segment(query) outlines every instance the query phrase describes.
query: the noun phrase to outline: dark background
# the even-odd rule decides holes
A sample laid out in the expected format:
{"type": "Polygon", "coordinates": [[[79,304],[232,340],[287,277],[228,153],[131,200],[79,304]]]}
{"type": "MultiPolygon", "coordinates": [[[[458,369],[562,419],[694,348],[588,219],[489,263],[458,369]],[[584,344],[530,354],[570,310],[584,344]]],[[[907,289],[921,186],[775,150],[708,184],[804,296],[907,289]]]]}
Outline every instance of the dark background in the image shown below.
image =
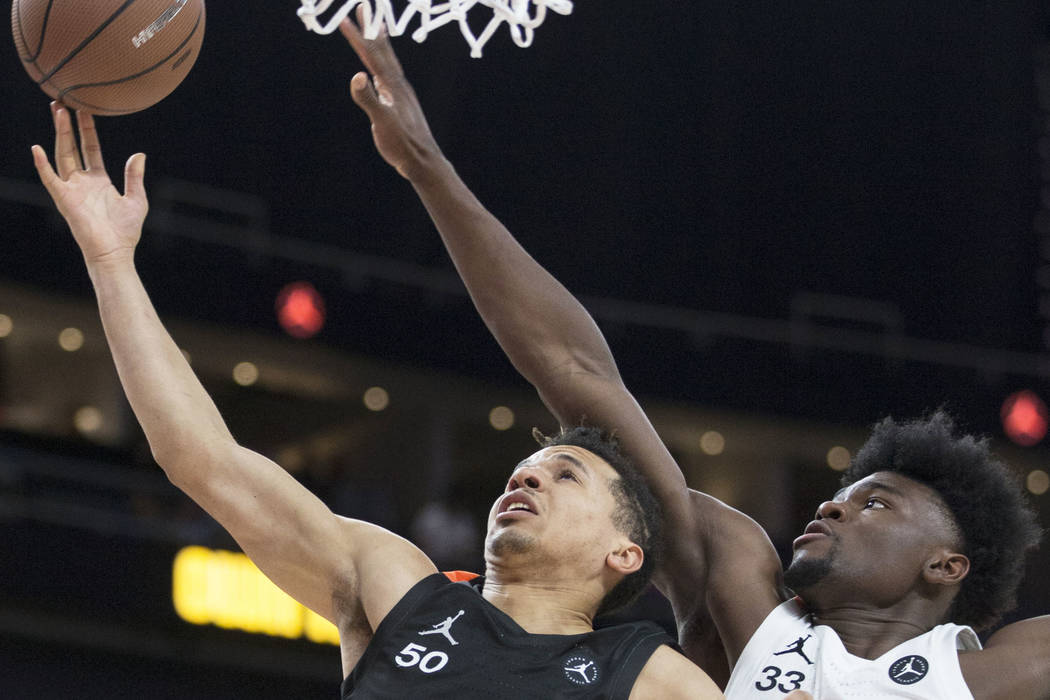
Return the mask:
{"type": "MultiPolygon", "coordinates": [[[[475,60],[454,28],[438,30],[419,46],[405,36],[394,41],[440,143],[468,184],[549,270],[598,310],[609,299],[706,314],[696,328],[666,327],[597,313],[629,384],[639,396],[861,426],[888,414],[909,417],[944,403],[966,428],[1003,440],[998,413],[1003,398],[1020,387],[1048,393],[1039,273],[1044,240],[1050,241],[1044,174],[1050,173],[1050,80],[1039,59],[1050,50],[1050,15],[1046,3],[1031,0],[853,3],[581,2],[568,18],[551,14],[529,49],[519,49],[501,29],[475,60]],[[892,324],[832,313],[816,320],[828,331],[933,342],[927,361],[895,357],[889,351],[801,344],[745,331],[764,321],[788,322],[801,294],[862,300],[861,307],[889,310],[892,324]],[[1018,362],[979,362],[983,350],[1009,351],[1018,362]]],[[[139,114],[98,120],[111,174],[135,150],[149,153],[147,184],[177,179],[259,196],[268,206],[265,234],[288,245],[322,245],[447,273],[452,268],[412,189],[376,155],[365,119],[349,98],[347,84],[360,65],[341,37],[308,34],[295,17],[296,4],[212,2],[202,56],[183,85],[160,105],[139,114]]],[[[460,291],[394,281],[245,245],[148,234],[139,253],[140,268],[162,317],[204,320],[281,335],[273,316],[273,296],[290,279],[311,279],[329,301],[328,325],[315,342],[325,347],[506,383],[518,381],[460,291]]],[[[0,278],[86,298],[91,291],[76,250],[56,216],[13,197],[0,202],[0,278]]],[[[0,174],[8,185],[35,181],[27,146],[52,141],[47,99],[21,71],[12,43],[0,46],[8,69],[0,85],[6,135],[0,142],[0,174]]],[[[1046,613],[1045,576],[1034,576],[1025,591],[1025,614],[1046,613]]],[[[42,643],[11,653],[41,660],[62,653],[42,643]]],[[[822,482],[796,495],[810,510],[826,490],[822,482]]],[[[74,667],[90,679],[101,665],[94,657],[74,667]]]]}

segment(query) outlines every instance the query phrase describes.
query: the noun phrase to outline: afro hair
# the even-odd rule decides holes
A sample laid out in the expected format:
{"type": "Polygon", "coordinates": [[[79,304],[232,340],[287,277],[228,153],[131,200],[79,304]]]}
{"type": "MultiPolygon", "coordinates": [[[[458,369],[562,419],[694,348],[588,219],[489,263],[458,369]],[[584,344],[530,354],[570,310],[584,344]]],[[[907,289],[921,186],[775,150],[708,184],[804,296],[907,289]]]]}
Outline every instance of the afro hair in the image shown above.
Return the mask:
{"type": "Polygon", "coordinates": [[[952,620],[980,631],[989,629],[1016,605],[1016,592],[1023,576],[1026,553],[1038,545],[1042,533],[1015,477],[1007,467],[990,453],[987,439],[978,439],[970,435],[957,435],[954,421],[945,411],[939,410],[925,419],[899,423],[888,417],[879,422],[844,474],[842,482],[845,487],[878,471],[895,472],[928,486],[938,493],[948,508],[963,538],[963,552],[970,560],[970,572],[963,581],[950,613],[952,620]]]}

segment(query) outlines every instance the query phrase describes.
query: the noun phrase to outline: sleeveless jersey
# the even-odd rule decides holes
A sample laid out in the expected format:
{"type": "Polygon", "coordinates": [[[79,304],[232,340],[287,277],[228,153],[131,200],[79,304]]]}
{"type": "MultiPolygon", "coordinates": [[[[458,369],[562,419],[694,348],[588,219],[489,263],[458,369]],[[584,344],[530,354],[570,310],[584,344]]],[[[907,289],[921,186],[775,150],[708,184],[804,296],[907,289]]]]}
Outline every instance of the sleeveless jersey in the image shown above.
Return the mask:
{"type": "Polygon", "coordinates": [[[660,627],[650,622],[624,624],[575,635],[547,635],[526,633],[515,621],[481,596],[482,577],[453,583],[440,572],[418,582],[391,610],[382,621],[356,667],[342,684],[342,700],[384,698],[411,700],[417,698],[498,698],[502,700],[546,698],[628,698],[639,672],[660,645],[675,643],[660,627]]]}
{"type": "Polygon", "coordinates": [[[907,698],[917,700],[974,700],[963,679],[958,658],[958,650],[980,650],[980,642],[971,628],[952,624],[939,625],[928,632],[903,643],[873,661],[849,654],[834,630],[824,625],[813,625],[801,602],[796,598],[785,602],[772,611],[749,641],[734,669],[725,693],[727,700],[774,700],[795,689],[808,691],[821,700],[836,700],[872,698],[907,698]]]}

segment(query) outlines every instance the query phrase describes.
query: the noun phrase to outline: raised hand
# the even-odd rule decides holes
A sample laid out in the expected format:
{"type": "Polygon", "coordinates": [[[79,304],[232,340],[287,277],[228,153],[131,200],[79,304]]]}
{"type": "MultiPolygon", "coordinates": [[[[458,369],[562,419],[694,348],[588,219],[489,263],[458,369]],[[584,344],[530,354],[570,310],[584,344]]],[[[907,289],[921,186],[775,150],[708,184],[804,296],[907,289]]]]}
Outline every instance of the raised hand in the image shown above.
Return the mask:
{"type": "Polygon", "coordinates": [[[88,264],[126,255],[130,258],[139,239],[148,208],[146,193],[144,187],[145,155],[141,153],[131,156],[125,166],[124,195],[117,191],[106,172],[96,129],[91,114],[76,112],[81,145],[78,149],[69,112],[64,106],[52,102],[51,108],[55,130],[55,168],[51,165],[43,148],[37,144],[32,147],[34,164],[42,182],[69,226],[88,264]]]}
{"type": "Polygon", "coordinates": [[[392,48],[385,27],[374,41],[365,39],[358,26],[347,18],[340,25],[340,30],[372,75],[372,81],[365,72],[356,73],[351,80],[351,93],[354,100],[371,119],[374,140],[381,156],[403,176],[411,180],[422,171],[420,166],[442,157],[413,89],[406,79],[399,61],[392,48]]]}

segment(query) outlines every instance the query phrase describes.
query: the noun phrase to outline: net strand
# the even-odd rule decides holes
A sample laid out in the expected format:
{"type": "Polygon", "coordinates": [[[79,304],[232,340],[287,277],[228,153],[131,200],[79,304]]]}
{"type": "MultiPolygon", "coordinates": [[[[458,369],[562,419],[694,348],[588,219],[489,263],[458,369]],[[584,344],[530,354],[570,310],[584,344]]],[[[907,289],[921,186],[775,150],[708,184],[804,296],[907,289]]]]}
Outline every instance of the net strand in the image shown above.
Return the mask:
{"type": "Polygon", "coordinates": [[[517,46],[524,48],[532,44],[535,29],[544,22],[548,9],[562,15],[570,15],[573,9],[573,0],[450,0],[436,3],[431,0],[409,0],[399,17],[390,0],[347,0],[324,21],[319,20],[338,0],[301,0],[302,4],[297,13],[308,30],[321,34],[332,34],[341,22],[361,5],[363,33],[367,39],[375,39],[384,24],[390,36],[402,35],[411,21],[418,15],[421,25],[410,34],[416,42],[423,42],[430,32],[452,22],[458,23],[461,32],[471,49],[471,57],[480,58],[485,45],[503,23],[507,24],[512,39],[517,46]],[[491,8],[493,16],[480,33],[476,34],[467,22],[468,12],[477,6],[491,8]]]}

